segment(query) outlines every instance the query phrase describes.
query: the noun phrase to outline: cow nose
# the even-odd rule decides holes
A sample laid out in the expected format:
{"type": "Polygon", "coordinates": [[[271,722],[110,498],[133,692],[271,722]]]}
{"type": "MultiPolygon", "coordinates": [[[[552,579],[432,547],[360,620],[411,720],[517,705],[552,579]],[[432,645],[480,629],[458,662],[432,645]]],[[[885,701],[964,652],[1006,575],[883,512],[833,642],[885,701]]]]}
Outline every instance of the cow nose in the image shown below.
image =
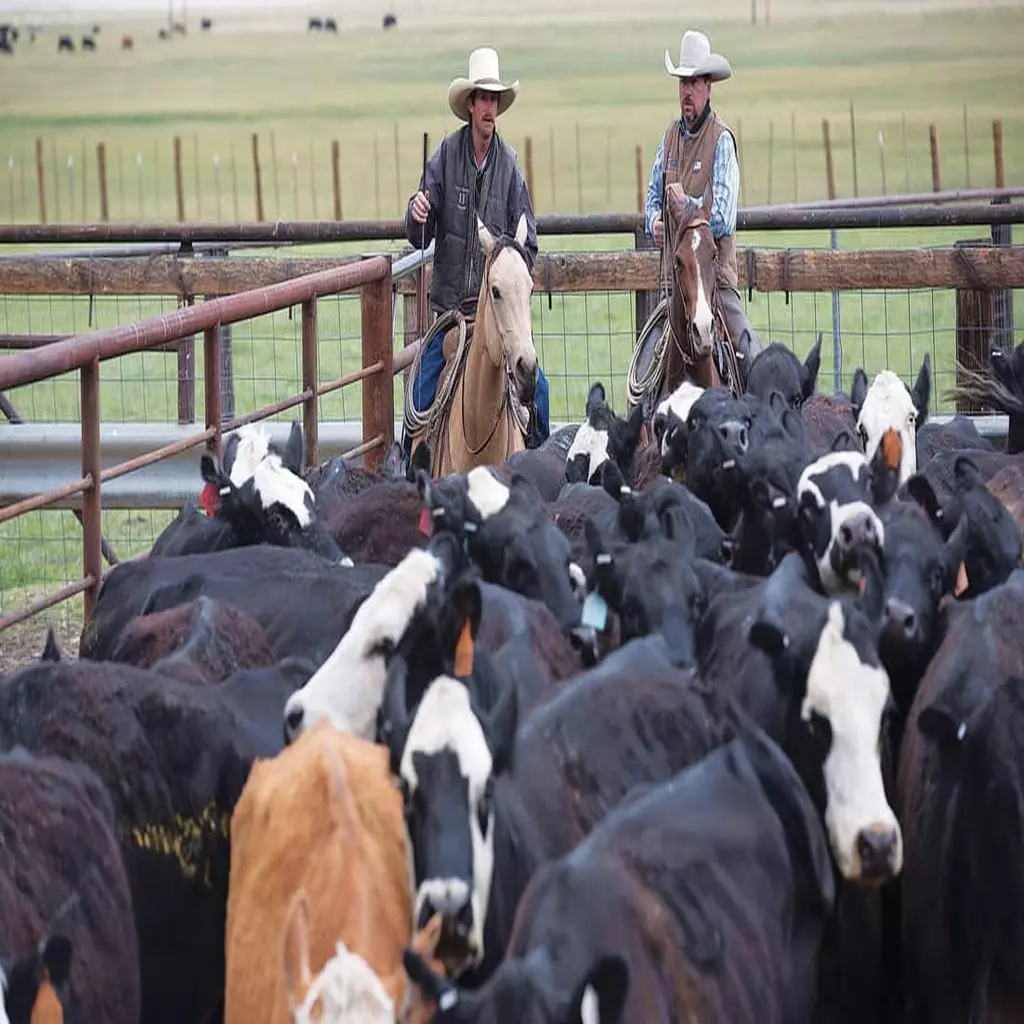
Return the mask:
{"type": "Polygon", "coordinates": [[[446,920],[458,926],[465,926],[467,933],[472,921],[472,911],[469,886],[463,881],[454,879],[447,881],[436,881],[425,883],[426,892],[423,899],[419,916],[419,929],[425,927],[437,912],[446,920]]]}
{"type": "Polygon", "coordinates": [[[295,739],[302,727],[304,714],[301,704],[296,704],[289,707],[286,705],[284,721],[284,740],[286,746],[295,739]]]}
{"type": "Polygon", "coordinates": [[[902,637],[906,639],[911,639],[916,635],[917,624],[915,612],[905,603],[895,598],[890,598],[886,603],[885,609],[886,617],[885,632],[891,636],[902,637]]]}
{"type": "Polygon", "coordinates": [[[748,433],[746,425],[734,421],[730,421],[723,424],[719,427],[719,431],[722,438],[739,450],[741,454],[746,452],[749,442],[748,433]]]}
{"type": "Polygon", "coordinates": [[[842,550],[849,551],[863,544],[877,544],[878,538],[874,515],[868,511],[863,511],[847,518],[839,528],[839,544],[842,550]]]}
{"type": "Polygon", "coordinates": [[[891,877],[895,872],[895,861],[898,844],[895,831],[886,825],[876,824],[860,831],[856,840],[856,847],[861,867],[859,880],[867,882],[876,881],[883,881],[891,877]]]}

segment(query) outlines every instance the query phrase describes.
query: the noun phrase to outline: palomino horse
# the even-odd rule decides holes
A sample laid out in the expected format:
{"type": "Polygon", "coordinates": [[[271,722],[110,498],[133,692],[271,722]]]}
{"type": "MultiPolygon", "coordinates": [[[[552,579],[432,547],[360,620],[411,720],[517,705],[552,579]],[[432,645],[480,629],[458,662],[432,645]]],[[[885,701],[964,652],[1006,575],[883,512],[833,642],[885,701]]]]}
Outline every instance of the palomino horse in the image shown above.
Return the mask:
{"type": "Polygon", "coordinates": [[[658,404],[687,379],[702,388],[725,386],[736,396],[743,390],[734,349],[718,304],[717,277],[718,252],[707,218],[699,213],[676,182],[667,186],[665,194],[666,243],[671,254],[671,271],[666,274],[667,297],[655,310],[642,331],[635,350],[628,377],[629,407],[644,403],[644,422],[649,423],[658,404]]]}
{"type": "Polygon", "coordinates": [[[533,283],[526,255],[527,224],[525,215],[521,215],[514,237],[500,236],[497,240],[477,217],[478,234],[485,258],[471,345],[464,317],[455,313],[460,342],[454,354],[447,358],[437,396],[428,416],[414,433],[411,452],[426,440],[433,452],[432,474],[435,478],[452,473],[465,474],[476,466],[503,463],[510,455],[525,448],[529,427],[529,409],[535,398],[539,364],[532,336],[531,298],[533,283]]]}

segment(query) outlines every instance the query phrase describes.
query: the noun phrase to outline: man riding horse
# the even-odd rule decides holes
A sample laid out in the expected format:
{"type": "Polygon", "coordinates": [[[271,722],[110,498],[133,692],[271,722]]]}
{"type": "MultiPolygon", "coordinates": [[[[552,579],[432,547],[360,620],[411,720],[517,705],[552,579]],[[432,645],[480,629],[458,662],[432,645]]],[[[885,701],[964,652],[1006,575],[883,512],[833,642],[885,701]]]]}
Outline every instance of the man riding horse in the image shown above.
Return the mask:
{"type": "MultiPolygon", "coordinates": [[[[521,247],[531,270],[537,254],[536,223],[529,192],[513,148],[498,135],[495,120],[513,104],[519,92],[519,80],[507,85],[501,82],[497,51],[487,46],[470,53],[468,77],[454,79],[447,90],[450,109],[466,125],[440,142],[428,161],[417,192],[410,198],[405,219],[406,238],[417,248],[436,239],[429,304],[435,319],[426,334],[406,407],[403,447],[408,460],[417,424],[410,423],[410,404],[413,418],[424,418],[437,398],[439,382],[449,356],[443,339],[453,328],[451,318],[442,314],[458,311],[467,321],[467,337],[475,319],[485,257],[478,235],[477,216],[495,237],[514,237],[521,217],[525,216],[526,238],[521,247]]],[[[529,447],[538,447],[549,435],[549,384],[538,366],[535,397],[530,412],[529,447]]]]}
{"type": "Polygon", "coordinates": [[[672,119],[658,147],[648,184],[645,213],[647,234],[660,250],[665,246],[663,210],[665,188],[677,182],[692,209],[699,209],[706,219],[717,250],[717,292],[719,308],[738,361],[742,382],[746,381],[752,359],[760,352],[759,340],[750,325],[739,295],[735,237],[740,171],[732,129],[711,109],[711,83],[731,78],[731,68],[724,56],[711,52],[708,38],[700,32],[688,31],[682,37],[678,66],[674,64],[668,51],[664,51],[666,72],[679,80],[680,117],[672,119]]]}

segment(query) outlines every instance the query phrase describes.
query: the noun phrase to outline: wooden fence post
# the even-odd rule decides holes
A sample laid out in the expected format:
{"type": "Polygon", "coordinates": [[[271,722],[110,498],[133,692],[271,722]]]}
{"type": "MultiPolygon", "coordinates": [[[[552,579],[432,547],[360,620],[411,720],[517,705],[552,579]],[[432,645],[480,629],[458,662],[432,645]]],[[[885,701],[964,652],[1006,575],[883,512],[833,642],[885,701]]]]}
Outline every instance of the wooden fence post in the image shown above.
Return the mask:
{"type": "Polygon", "coordinates": [[[252,135],[252,151],[254,170],[256,201],[256,216],[257,222],[265,222],[262,188],[261,173],[258,145],[258,134],[254,132],[252,135]]]}
{"type": "Polygon", "coordinates": [[[43,149],[43,141],[41,137],[37,137],[36,144],[36,160],[38,191],[40,215],[40,224],[46,224],[47,220],[45,187],[44,164],[43,149]]]}
{"type": "Polygon", "coordinates": [[[101,214],[101,220],[105,222],[109,221],[108,189],[107,184],[106,159],[106,151],[104,141],[97,144],[97,156],[99,191],[101,214]]]}
{"type": "Polygon", "coordinates": [[[832,199],[836,198],[836,194],[833,159],[830,138],[830,127],[828,119],[823,119],[822,124],[824,151],[825,151],[827,184],[828,194],[828,198],[832,199]]]}
{"type": "Polygon", "coordinates": [[[939,146],[937,126],[933,122],[929,127],[929,133],[931,156],[932,179],[933,189],[936,192],[941,191],[941,184],[939,146]]]}
{"type": "Polygon", "coordinates": [[[643,162],[643,152],[641,144],[637,144],[635,148],[636,182],[637,211],[643,215],[645,206],[644,171],[643,162]]]}
{"type": "Polygon", "coordinates": [[[995,179],[995,188],[1005,188],[1004,158],[1003,160],[1003,127],[1001,119],[995,119],[992,124],[994,153],[995,179]]]}
{"type": "MultiPolygon", "coordinates": [[[[989,363],[989,340],[993,325],[993,291],[981,288],[957,288],[955,294],[956,325],[955,334],[956,374],[958,386],[964,382],[964,369],[976,372],[987,367],[989,363]]],[[[971,239],[954,242],[954,249],[963,250],[968,264],[970,259],[969,248],[989,245],[988,240],[971,239]]],[[[958,400],[956,412],[961,413],[977,413],[982,411],[975,403],[958,400]]]]}
{"type": "Polygon", "coordinates": [[[340,166],[340,149],[338,140],[332,140],[331,150],[333,190],[334,210],[334,219],[339,222],[342,218],[342,204],[341,189],[340,166]]]}
{"type": "Polygon", "coordinates": [[[364,444],[381,434],[383,443],[363,454],[363,467],[372,472],[378,471],[394,439],[394,425],[395,421],[391,324],[391,304],[392,278],[389,269],[380,279],[361,286],[362,364],[368,367],[379,360],[383,365],[381,371],[362,380],[362,408],[363,438],[364,444]]]}
{"type": "Polygon", "coordinates": [[[177,213],[179,222],[184,222],[185,216],[183,185],[183,179],[181,159],[181,141],[180,136],[176,135],[173,138],[173,152],[177,205],[177,213]]]}
{"type": "Polygon", "coordinates": [[[856,138],[855,123],[854,106],[851,98],[849,105],[851,134],[852,171],[853,175],[853,192],[855,198],[859,193],[858,180],[856,138]]]}
{"type": "MultiPolygon", "coordinates": [[[[993,340],[1006,354],[1013,350],[1014,344],[1013,290],[1009,289],[999,289],[993,293],[993,317],[994,323],[993,340]]],[[[995,164],[995,184],[997,188],[1005,188],[1005,172],[1003,158],[1002,120],[993,120],[993,137],[995,164]]],[[[1012,227],[1008,224],[991,226],[992,244],[1008,247],[1012,242],[1012,227]]],[[[1009,203],[1007,196],[993,200],[993,205],[1004,205],[1009,203]]]]}

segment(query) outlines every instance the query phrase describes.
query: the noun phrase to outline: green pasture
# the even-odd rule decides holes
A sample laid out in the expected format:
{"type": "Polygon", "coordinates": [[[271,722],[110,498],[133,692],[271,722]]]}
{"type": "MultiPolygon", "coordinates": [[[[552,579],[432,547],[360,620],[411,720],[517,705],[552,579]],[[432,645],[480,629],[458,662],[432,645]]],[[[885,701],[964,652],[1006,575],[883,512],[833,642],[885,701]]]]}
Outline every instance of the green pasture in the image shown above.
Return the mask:
{"type": "MultiPolygon", "coordinates": [[[[663,73],[662,51],[679,49],[680,23],[643,18],[559,23],[415,24],[390,34],[368,26],[332,36],[307,36],[303,16],[287,32],[235,31],[157,41],[156,22],[105,24],[98,53],[56,56],[53,33],[0,64],[0,221],[38,220],[34,142],[43,138],[48,220],[98,220],[95,145],[105,143],[111,218],[127,222],[176,219],[172,138],[180,136],[186,218],[211,220],[255,219],[251,135],[258,132],[266,219],[332,217],[330,140],[339,140],[344,218],[394,218],[417,183],[422,131],[435,142],[456,126],[445,105],[446,82],[464,70],[468,50],[484,41],[499,46],[504,77],[522,79],[522,96],[499,126],[525,160],[525,137],[533,138],[534,201],[538,212],[622,212],[636,209],[635,146],[642,145],[645,178],[660,135],[676,104],[674,82],[663,73]],[[123,30],[134,32],[134,51],[116,49],[123,30]]],[[[821,119],[830,120],[838,193],[854,194],[849,102],[855,113],[858,194],[882,193],[878,131],[883,133],[887,192],[922,190],[931,186],[928,124],[939,127],[943,187],[993,185],[992,120],[1002,118],[1007,183],[1024,179],[1024,71],[1016,51],[1024,13],[1016,7],[900,14],[879,4],[854,17],[838,2],[791,11],[776,1],[771,27],[750,27],[730,0],[704,28],[733,63],[734,79],[714,88],[714,104],[740,133],[745,204],[772,202],[825,196],[821,119]]],[[[534,296],[534,340],[551,385],[552,420],[579,419],[590,382],[603,380],[617,409],[625,403],[625,376],[636,333],[632,295],[546,296],[534,296]]],[[[952,292],[843,294],[840,303],[844,388],[859,365],[872,374],[887,365],[911,380],[927,350],[933,358],[935,411],[951,411],[943,393],[952,382],[955,312],[952,292]]],[[[0,614],[61,585],[81,571],[81,529],[69,512],[35,513],[0,527],[0,614]]],[[[242,414],[300,388],[297,309],[234,327],[235,410],[242,414]]],[[[169,311],[174,299],[0,296],[0,333],[73,334],[169,311]]],[[[177,420],[176,358],[155,352],[103,364],[100,402],[105,423],[177,420]]],[[[833,387],[832,295],[768,295],[753,293],[747,311],[763,342],[781,339],[803,355],[823,331],[822,391],[833,387]]],[[[359,303],[348,297],[319,302],[320,377],[335,377],[360,366],[359,303]]],[[[11,391],[9,398],[27,420],[78,422],[77,376],[11,391]]],[[[839,232],[841,248],[936,246],[985,235],[985,229],[839,232]]],[[[122,556],[145,549],[170,517],[166,512],[106,512],[103,532],[122,556]]],[[[827,247],[827,232],[744,234],[740,246],[827,247]]],[[[541,250],[623,248],[631,237],[541,238],[541,250]]],[[[322,400],[321,418],[359,418],[359,385],[322,400]]],[[[406,249],[404,243],[300,248],[319,255],[406,249]]],[[[196,409],[203,411],[202,338],[196,338],[196,409]]],[[[401,415],[402,377],[395,380],[396,417],[401,415]]],[[[402,302],[396,315],[396,346],[402,344],[402,302]]]]}

